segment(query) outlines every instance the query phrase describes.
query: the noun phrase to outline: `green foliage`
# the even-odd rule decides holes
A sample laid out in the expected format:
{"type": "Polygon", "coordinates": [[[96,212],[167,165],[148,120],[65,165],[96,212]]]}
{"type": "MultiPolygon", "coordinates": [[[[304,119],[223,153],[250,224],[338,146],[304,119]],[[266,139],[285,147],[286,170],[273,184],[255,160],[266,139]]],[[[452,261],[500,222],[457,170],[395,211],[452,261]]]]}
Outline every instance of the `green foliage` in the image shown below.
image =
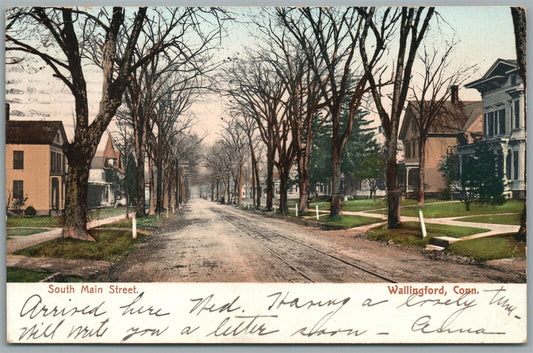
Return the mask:
{"type": "Polygon", "coordinates": [[[31,216],[32,217],[36,215],[36,211],[34,207],[30,206],[29,206],[24,210],[24,214],[27,216],[31,216]]]}
{"type": "Polygon", "coordinates": [[[124,185],[125,193],[127,194],[128,198],[130,204],[136,202],[137,196],[137,185],[136,165],[133,156],[129,156],[125,172],[124,185]]]}
{"type": "Polygon", "coordinates": [[[11,267],[7,267],[6,272],[6,282],[39,282],[44,279],[48,277],[53,273],[44,271],[38,271],[30,270],[22,268],[11,267]]]}
{"type": "MultiPolygon", "coordinates": [[[[373,193],[378,189],[384,189],[385,171],[385,161],[383,155],[380,151],[380,147],[374,139],[375,135],[373,130],[366,127],[371,123],[364,118],[369,114],[361,109],[354,118],[353,129],[351,134],[344,147],[341,157],[341,169],[342,173],[351,175],[354,180],[362,181],[367,180],[370,184],[373,193]]],[[[313,141],[310,157],[310,184],[313,185],[317,183],[326,183],[330,181],[332,176],[332,154],[331,150],[332,136],[332,131],[331,124],[325,124],[319,132],[313,141]]],[[[342,119],[343,130],[348,119],[348,112],[346,104],[343,108],[342,119]]]]}
{"type": "Polygon", "coordinates": [[[500,151],[495,151],[489,147],[488,143],[478,143],[475,147],[475,151],[473,156],[465,156],[462,165],[462,172],[459,178],[461,201],[465,203],[467,211],[470,209],[470,205],[474,200],[501,205],[505,202],[503,175],[503,157],[500,151]]]}
{"type": "Polygon", "coordinates": [[[522,242],[519,242],[514,239],[514,234],[508,234],[506,235],[501,235],[481,238],[458,242],[456,242],[450,245],[447,250],[453,253],[461,256],[465,256],[479,260],[492,260],[506,258],[526,258],[526,244],[522,242]]]}
{"type": "Polygon", "coordinates": [[[25,204],[28,199],[28,197],[27,195],[21,198],[14,198],[12,204],[13,212],[18,215],[22,214],[22,209],[24,208],[25,204]]]}
{"type": "Polygon", "coordinates": [[[453,154],[445,158],[441,161],[439,169],[443,174],[445,181],[446,186],[441,192],[441,198],[444,200],[449,200],[453,198],[453,187],[454,183],[458,180],[459,171],[458,170],[458,159],[457,155],[453,154]]]}

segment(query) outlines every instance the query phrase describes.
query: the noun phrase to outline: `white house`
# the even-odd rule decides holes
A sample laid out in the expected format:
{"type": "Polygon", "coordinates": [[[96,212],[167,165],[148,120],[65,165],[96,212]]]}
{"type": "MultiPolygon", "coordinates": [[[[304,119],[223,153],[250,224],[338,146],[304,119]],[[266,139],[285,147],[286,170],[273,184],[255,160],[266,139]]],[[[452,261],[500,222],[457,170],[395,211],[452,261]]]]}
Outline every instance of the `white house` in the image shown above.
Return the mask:
{"type": "MultiPolygon", "coordinates": [[[[498,59],[481,78],[464,86],[478,90],[482,96],[484,113],[483,118],[483,139],[480,143],[487,143],[494,152],[502,155],[501,161],[504,174],[507,196],[515,198],[525,198],[526,190],[526,120],[524,108],[524,85],[518,73],[518,66],[515,60],[498,59]]],[[[474,145],[457,146],[460,164],[465,155],[473,153],[474,145]]]]}

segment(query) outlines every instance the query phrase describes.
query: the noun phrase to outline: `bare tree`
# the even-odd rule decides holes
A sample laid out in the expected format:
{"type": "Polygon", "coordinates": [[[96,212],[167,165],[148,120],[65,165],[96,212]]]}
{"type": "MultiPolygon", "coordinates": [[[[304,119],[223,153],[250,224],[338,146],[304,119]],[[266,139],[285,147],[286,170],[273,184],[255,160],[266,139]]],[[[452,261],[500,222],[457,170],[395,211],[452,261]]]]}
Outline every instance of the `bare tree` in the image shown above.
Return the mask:
{"type": "Polygon", "coordinates": [[[434,124],[435,119],[442,115],[447,115],[451,116],[458,111],[463,112],[462,105],[459,101],[458,94],[458,87],[468,78],[470,73],[474,66],[451,67],[451,55],[456,46],[456,42],[445,42],[442,51],[434,47],[431,50],[424,46],[422,53],[418,56],[422,69],[419,85],[415,79],[412,85],[411,89],[414,100],[414,104],[418,112],[414,114],[416,127],[419,133],[418,146],[419,166],[418,173],[419,177],[418,190],[418,204],[423,206],[425,193],[424,187],[425,183],[425,173],[426,151],[427,138],[434,124]],[[446,103],[451,100],[451,105],[446,103]]]}
{"type": "MultiPolygon", "coordinates": [[[[281,8],[277,9],[279,19],[300,45],[307,59],[309,67],[316,77],[316,82],[325,106],[328,110],[332,128],[332,197],[330,213],[331,218],[336,217],[342,210],[341,188],[340,187],[341,171],[340,167],[343,148],[352,131],[355,116],[358,112],[365,93],[369,72],[364,70],[362,66],[357,64],[355,57],[356,50],[359,44],[359,39],[370,23],[366,21],[361,21],[357,8],[322,8],[303,8],[293,9],[281,8]],[[348,117],[343,124],[341,117],[342,105],[347,99],[348,103],[348,117]]],[[[382,46],[378,46],[375,57],[367,61],[366,65],[372,68],[381,52],[382,46]]]]}
{"type": "MultiPolygon", "coordinates": [[[[242,109],[243,113],[255,119],[261,137],[266,147],[267,171],[267,176],[266,180],[267,192],[266,208],[271,211],[274,195],[273,181],[274,177],[274,166],[277,166],[280,173],[280,178],[288,178],[287,159],[294,158],[291,144],[288,140],[290,131],[283,108],[282,98],[286,92],[282,81],[276,74],[272,67],[261,58],[250,57],[247,61],[235,61],[233,66],[226,71],[226,75],[229,79],[229,85],[225,91],[232,101],[231,104],[238,109],[242,109]],[[287,170],[286,175],[281,175],[287,170]]],[[[286,185],[281,184],[281,191],[285,190],[286,197],[286,185]]]]}
{"type": "Polygon", "coordinates": [[[324,124],[329,115],[317,113],[324,108],[325,104],[321,97],[319,81],[320,77],[310,68],[307,56],[299,42],[293,39],[288,29],[284,26],[276,26],[270,21],[264,24],[255,21],[266,38],[265,47],[260,52],[261,57],[270,63],[286,87],[287,94],[283,100],[287,117],[290,123],[291,137],[294,143],[298,169],[299,197],[299,212],[303,213],[308,211],[309,188],[310,178],[310,158],[312,142],[324,124]]]}
{"type": "Polygon", "coordinates": [[[417,51],[428,29],[430,21],[434,14],[434,8],[412,7],[397,9],[386,8],[382,13],[377,13],[375,9],[359,8],[359,12],[367,25],[360,38],[360,53],[377,110],[380,117],[386,140],[387,164],[386,163],[387,175],[386,182],[388,206],[388,228],[394,228],[400,224],[400,200],[401,192],[398,187],[397,174],[397,146],[400,118],[403,111],[410,84],[413,66],[417,51]],[[398,23],[398,39],[394,44],[397,51],[396,59],[391,69],[392,90],[390,106],[388,110],[389,102],[385,100],[390,96],[382,90],[388,80],[384,81],[383,76],[387,68],[386,66],[371,65],[373,56],[369,56],[369,49],[390,46],[393,42],[388,40],[389,29],[395,28],[398,23]]]}
{"type": "Polygon", "coordinates": [[[225,146],[228,151],[231,151],[230,162],[230,167],[232,168],[232,172],[234,176],[234,195],[235,197],[234,202],[238,205],[242,205],[242,199],[244,176],[243,172],[245,160],[246,134],[239,122],[234,116],[233,118],[224,121],[223,131],[220,135],[225,146]]]}
{"type": "Polygon", "coordinates": [[[261,205],[261,182],[259,170],[258,149],[258,145],[260,141],[256,133],[257,131],[257,124],[255,120],[244,113],[241,106],[241,115],[237,111],[236,116],[241,118],[238,122],[239,126],[244,132],[246,136],[251,160],[252,184],[252,201],[254,209],[258,209],[261,205]]]}
{"type": "MultiPolygon", "coordinates": [[[[12,8],[7,11],[6,38],[6,51],[18,51],[39,57],[70,90],[75,100],[76,123],[73,141],[65,144],[64,149],[69,165],[63,227],[63,237],[94,241],[86,229],[88,179],[90,162],[94,155],[100,139],[122,102],[122,96],[131,78],[131,74],[140,67],[172,46],[184,46],[181,38],[174,36],[173,29],[181,24],[178,18],[163,19],[156,23],[166,28],[146,51],[135,57],[134,53],[140,37],[144,37],[147,32],[145,27],[153,27],[154,23],[147,14],[147,8],[140,8],[136,11],[114,6],[110,15],[106,9],[98,10],[71,8],[51,8],[33,7],[31,8],[12,8]],[[86,56],[91,56],[91,52],[98,54],[91,57],[102,69],[103,77],[102,94],[97,114],[93,121],[89,122],[88,96],[83,60],[86,56]],[[97,47],[96,51],[87,50],[88,47],[97,47]]],[[[185,54],[194,54],[184,49],[185,54]]]]}

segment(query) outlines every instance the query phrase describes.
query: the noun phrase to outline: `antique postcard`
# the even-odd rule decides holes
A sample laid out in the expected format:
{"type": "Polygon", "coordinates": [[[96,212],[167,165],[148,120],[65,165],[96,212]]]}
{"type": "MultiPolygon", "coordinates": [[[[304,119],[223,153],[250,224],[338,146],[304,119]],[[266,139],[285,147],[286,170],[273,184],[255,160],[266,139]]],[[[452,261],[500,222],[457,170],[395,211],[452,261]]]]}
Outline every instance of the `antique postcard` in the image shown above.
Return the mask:
{"type": "Polygon", "coordinates": [[[382,343],[525,344],[527,340],[526,93],[526,8],[503,6],[443,7],[32,7],[5,8],[5,90],[6,314],[7,340],[9,344],[90,343],[214,343],[353,344],[382,343]]]}

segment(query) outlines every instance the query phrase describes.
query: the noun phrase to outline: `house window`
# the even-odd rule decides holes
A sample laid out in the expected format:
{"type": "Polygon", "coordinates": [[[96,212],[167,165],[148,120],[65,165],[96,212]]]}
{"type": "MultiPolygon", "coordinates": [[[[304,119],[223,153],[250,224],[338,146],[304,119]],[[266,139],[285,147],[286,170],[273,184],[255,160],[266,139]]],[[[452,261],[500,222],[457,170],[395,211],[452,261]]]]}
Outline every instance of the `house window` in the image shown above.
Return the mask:
{"type": "Polygon", "coordinates": [[[24,169],[24,152],[22,151],[13,151],[13,169],[17,169],[21,170],[24,169]]]}
{"type": "Polygon", "coordinates": [[[508,152],[506,158],[506,176],[508,180],[512,179],[512,173],[511,175],[512,167],[512,150],[508,150],[508,152]]]}
{"type": "Polygon", "coordinates": [[[518,180],[519,178],[518,171],[519,173],[519,153],[518,151],[514,151],[513,154],[513,158],[514,176],[514,180],[518,180]]]}
{"type": "Polygon", "coordinates": [[[514,127],[515,129],[520,127],[520,102],[519,100],[515,100],[514,103],[514,127]]]}
{"type": "Polygon", "coordinates": [[[410,141],[406,141],[406,158],[410,158],[411,157],[410,154],[410,141]]]}
{"type": "Polygon", "coordinates": [[[506,126],[505,113],[505,109],[501,109],[500,111],[499,109],[499,134],[501,135],[506,133],[506,126]]]}
{"type": "Polygon", "coordinates": [[[490,136],[494,135],[494,125],[493,120],[494,114],[495,113],[492,112],[488,113],[488,128],[487,135],[490,136]]]}
{"type": "Polygon", "coordinates": [[[62,157],[60,153],[56,153],[56,164],[57,172],[60,173],[62,172],[62,157]]]}
{"type": "Polygon", "coordinates": [[[51,163],[50,167],[51,169],[51,173],[57,174],[62,172],[63,168],[63,162],[61,153],[51,152],[51,163]]]}
{"type": "Polygon", "coordinates": [[[13,180],[13,198],[16,199],[23,199],[24,192],[23,191],[23,181],[21,180],[13,180]]]}
{"type": "Polygon", "coordinates": [[[512,74],[514,75],[511,75],[511,85],[516,85],[517,81],[517,77],[516,74],[512,74]]]}

